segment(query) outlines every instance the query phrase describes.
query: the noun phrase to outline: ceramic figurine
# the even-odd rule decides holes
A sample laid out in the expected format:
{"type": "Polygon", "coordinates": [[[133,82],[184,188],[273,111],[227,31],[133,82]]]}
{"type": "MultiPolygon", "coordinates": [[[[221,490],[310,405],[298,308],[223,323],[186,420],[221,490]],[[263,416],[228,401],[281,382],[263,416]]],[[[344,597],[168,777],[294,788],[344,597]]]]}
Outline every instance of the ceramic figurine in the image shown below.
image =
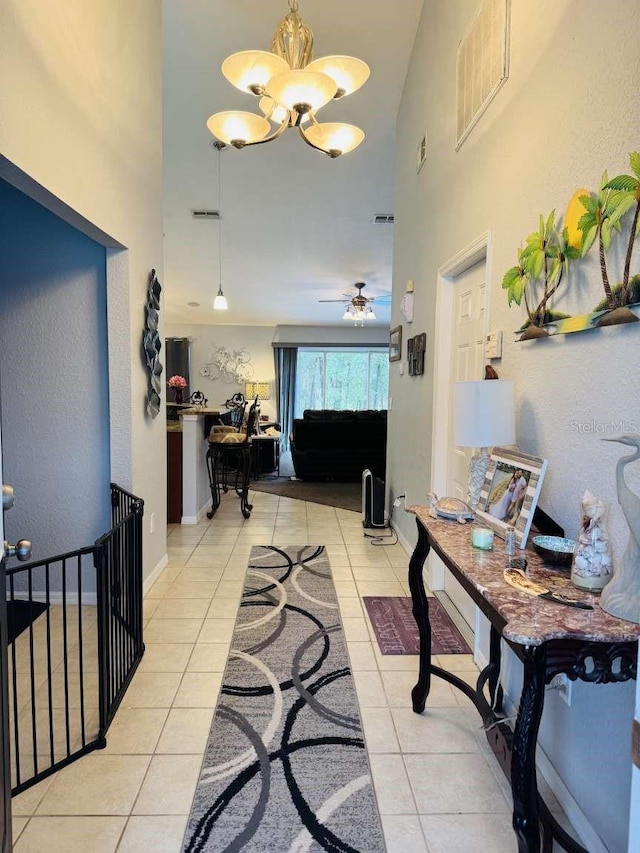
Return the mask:
{"type": "Polygon", "coordinates": [[[635,453],[621,457],[616,466],[616,481],[618,501],[621,507],[630,530],[630,539],[620,565],[616,570],[612,580],[602,592],[601,603],[602,609],[614,616],[640,624],[640,498],[631,491],[624,480],[624,469],[630,463],[640,458],[640,435],[627,435],[616,439],[604,439],[610,441],[615,441],[635,448],[635,453]]]}

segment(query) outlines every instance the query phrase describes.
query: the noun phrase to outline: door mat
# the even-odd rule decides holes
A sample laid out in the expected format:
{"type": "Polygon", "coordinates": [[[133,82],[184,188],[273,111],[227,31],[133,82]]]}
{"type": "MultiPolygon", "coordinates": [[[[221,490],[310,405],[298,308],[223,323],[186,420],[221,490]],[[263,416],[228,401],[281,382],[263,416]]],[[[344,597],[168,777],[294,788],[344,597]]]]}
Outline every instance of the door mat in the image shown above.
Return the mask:
{"type": "Polygon", "coordinates": [[[47,604],[41,602],[16,599],[7,601],[7,607],[8,643],[10,644],[40,616],[48,608],[47,604]]]}
{"type": "MultiPolygon", "coordinates": [[[[412,613],[412,601],[410,597],[372,597],[364,596],[363,600],[372,623],[380,651],[384,655],[419,654],[419,635],[417,626],[412,613]]],[[[442,605],[433,597],[429,597],[429,617],[432,633],[432,654],[470,654],[471,650],[442,605]]]]}

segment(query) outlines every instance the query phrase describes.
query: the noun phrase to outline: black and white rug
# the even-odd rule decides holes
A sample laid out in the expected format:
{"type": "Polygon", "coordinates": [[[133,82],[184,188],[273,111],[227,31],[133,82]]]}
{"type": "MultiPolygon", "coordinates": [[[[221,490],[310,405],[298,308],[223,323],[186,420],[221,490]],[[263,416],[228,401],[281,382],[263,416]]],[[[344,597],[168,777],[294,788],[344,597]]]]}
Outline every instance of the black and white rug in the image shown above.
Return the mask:
{"type": "Polygon", "coordinates": [[[377,853],[385,848],[366,755],[354,687],[329,563],[323,546],[286,547],[256,546],[252,551],[218,707],[215,714],[185,836],[184,853],[238,851],[302,853],[327,850],[342,853],[377,853]]]}

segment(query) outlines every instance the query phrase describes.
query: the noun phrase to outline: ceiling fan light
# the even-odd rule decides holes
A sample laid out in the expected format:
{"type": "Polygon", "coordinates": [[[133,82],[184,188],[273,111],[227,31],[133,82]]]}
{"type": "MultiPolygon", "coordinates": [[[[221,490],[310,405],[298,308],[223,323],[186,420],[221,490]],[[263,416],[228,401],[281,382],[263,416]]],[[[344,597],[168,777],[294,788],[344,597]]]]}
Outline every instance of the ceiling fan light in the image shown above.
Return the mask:
{"type": "Polygon", "coordinates": [[[264,138],[270,131],[270,124],[264,117],[242,111],[227,111],[217,113],[209,117],[206,124],[212,135],[228,145],[239,147],[256,142],[264,138]]]}
{"type": "Polygon", "coordinates": [[[349,309],[347,308],[342,318],[344,320],[350,320],[352,319],[352,315],[349,309]]]}
{"type": "Polygon", "coordinates": [[[288,71],[277,75],[270,80],[266,88],[267,95],[273,98],[279,104],[289,110],[295,110],[303,114],[310,111],[319,109],[331,100],[336,92],[336,84],[327,74],[313,73],[304,70],[288,71]]]}
{"type": "Polygon", "coordinates": [[[369,66],[363,61],[355,57],[339,55],[320,57],[307,65],[305,70],[309,72],[320,72],[326,74],[335,82],[337,89],[336,98],[351,94],[359,89],[366,82],[370,75],[369,66]]]}
{"type": "Polygon", "coordinates": [[[228,303],[226,298],[223,293],[221,284],[218,291],[218,292],[213,301],[213,309],[217,311],[218,310],[228,310],[228,303]]]}
{"type": "Polygon", "coordinates": [[[252,94],[262,94],[271,78],[289,70],[287,62],[281,57],[269,51],[255,50],[248,50],[235,53],[225,59],[221,67],[222,73],[231,84],[242,91],[252,94]]]}
{"type": "Polygon", "coordinates": [[[363,141],[365,135],[361,129],[353,125],[333,122],[315,124],[304,130],[304,135],[311,144],[333,157],[352,151],[363,141]]]}
{"type": "Polygon", "coordinates": [[[365,314],[364,315],[365,319],[375,320],[376,316],[372,308],[369,308],[365,310],[365,314]]]}

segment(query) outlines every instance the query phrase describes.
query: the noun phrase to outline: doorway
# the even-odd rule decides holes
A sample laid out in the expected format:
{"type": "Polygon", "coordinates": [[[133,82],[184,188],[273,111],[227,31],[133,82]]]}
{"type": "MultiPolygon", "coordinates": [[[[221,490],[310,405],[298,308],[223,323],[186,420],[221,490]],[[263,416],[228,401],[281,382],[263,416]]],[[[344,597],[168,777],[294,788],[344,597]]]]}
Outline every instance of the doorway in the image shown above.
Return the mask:
{"type": "MultiPolygon", "coordinates": [[[[482,379],[484,367],[484,342],[487,331],[491,273],[491,232],[486,232],[466,247],[439,269],[436,300],[436,328],[433,407],[434,421],[432,452],[432,477],[431,490],[440,497],[449,495],[465,499],[467,488],[467,471],[471,449],[456,447],[453,442],[452,387],[455,381],[482,379]]],[[[430,555],[429,562],[430,586],[469,641],[478,633],[479,613],[467,595],[435,555],[430,555]]]]}

